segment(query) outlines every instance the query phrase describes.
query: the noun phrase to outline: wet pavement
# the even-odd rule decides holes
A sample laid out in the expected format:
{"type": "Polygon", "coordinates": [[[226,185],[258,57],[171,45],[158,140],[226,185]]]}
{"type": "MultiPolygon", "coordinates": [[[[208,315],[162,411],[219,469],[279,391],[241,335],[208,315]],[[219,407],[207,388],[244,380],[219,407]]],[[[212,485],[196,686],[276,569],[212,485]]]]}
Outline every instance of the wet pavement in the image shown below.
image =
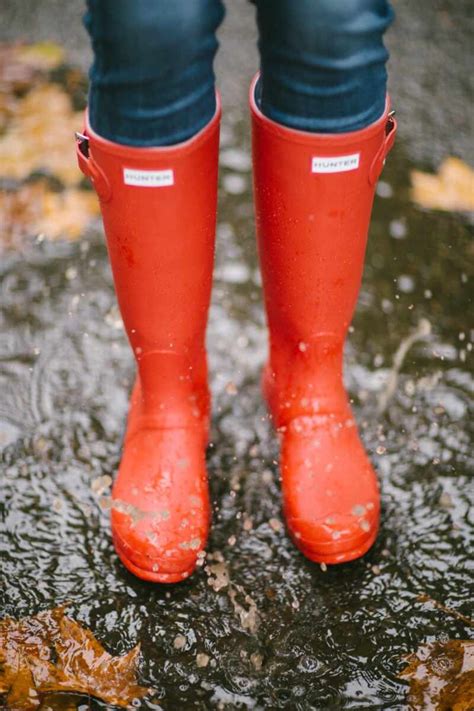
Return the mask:
{"type": "MultiPolygon", "coordinates": [[[[432,167],[441,156],[456,153],[469,160],[469,117],[460,110],[468,78],[450,81],[467,36],[467,3],[418,3],[392,33],[393,94],[401,100],[401,136],[379,183],[362,290],[346,353],[346,378],[363,438],[380,475],[383,502],[382,529],[376,545],[363,560],[325,570],[305,560],[290,543],[281,524],[276,442],[257,385],[266,345],[250,191],[248,122],[242,102],[254,66],[252,9],[236,1],[221,35],[228,47],[219,64],[225,105],[215,280],[208,336],[214,417],[207,464],[215,513],[206,564],[188,581],[166,588],[141,582],[122,569],[113,550],[108,523],[108,486],[117,466],[133,366],[116,305],[99,223],[77,242],[37,240],[3,256],[1,265],[0,434],[4,499],[2,553],[4,582],[0,599],[0,610],[17,618],[70,601],[70,614],[90,627],[108,650],[118,655],[140,641],[142,648],[141,682],[156,689],[137,709],[406,709],[406,685],[397,678],[405,656],[427,641],[468,638],[466,623],[418,597],[424,595],[468,616],[473,591],[469,576],[473,537],[472,498],[472,335],[466,318],[472,309],[472,222],[458,215],[420,210],[409,201],[409,172],[415,161],[432,167]],[[426,61],[445,66],[430,44],[430,35],[444,40],[439,52],[452,58],[430,89],[426,61]],[[394,355],[410,334],[416,334],[396,377],[392,369],[394,355]],[[421,111],[436,94],[436,111],[421,111]],[[420,57],[409,74],[407,55],[416,56],[420,57]],[[387,404],[388,386],[394,391],[387,404]]],[[[2,12],[11,13],[7,32],[55,38],[54,2],[44,2],[34,25],[21,16],[22,3],[3,2],[2,12]]],[[[85,37],[72,29],[70,43],[76,60],[86,61],[85,37]]],[[[61,40],[65,44],[81,4],[69,2],[61,40]]],[[[105,704],[91,700],[78,708],[108,708],[105,704]]],[[[399,14],[408,3],[398,1],[399,14]]]]}

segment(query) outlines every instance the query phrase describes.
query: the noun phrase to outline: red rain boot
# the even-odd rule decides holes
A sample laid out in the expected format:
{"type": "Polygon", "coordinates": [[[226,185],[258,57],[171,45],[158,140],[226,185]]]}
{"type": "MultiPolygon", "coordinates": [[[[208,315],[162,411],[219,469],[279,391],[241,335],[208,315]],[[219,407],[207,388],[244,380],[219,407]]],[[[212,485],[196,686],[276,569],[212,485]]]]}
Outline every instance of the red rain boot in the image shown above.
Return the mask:
{"type": "Polygon", "coordinates": [[[376,475],[361,443],[342,380],[343,342],[353,314],[360,286],[369,224],[376,182],[394,140],[396,124],[387,107],[382,117],[366,129],[344,134],[315,134],[286,128],[265,117],[256,105],[254,97],[256,79],[251,86],[250,99],[253,127],[254,180],[257,230],[270,341],[269,361],[263,373],[263,389],[281,439],[281,472],[284,510],[289,532],[297,547],[312,561],[331,563],[348,561],[363,555],[374,542],[378,531],[380,504],[376,475]]]}
{"type": "Polygon", "coordinates": [[[126,567],[137,576],[149,581],[170,583],[180,581],[191,574],[207,539],[210,511],[205,458],[208,430],[209,398],[205,344],[205,333],[210,296],[214,253],[220,108],[218,103],[214,119],[192,139],[171,147],[139,148],[116,144],[100,137],[88,125],[84,136],[78,135],[77,154],[81,169],[92,181],[99,197],[117,296],[126,331],[137,362],[138,372],[131,399],[122,459],[112,493],[112,532],[117,553],[126,567]]]}

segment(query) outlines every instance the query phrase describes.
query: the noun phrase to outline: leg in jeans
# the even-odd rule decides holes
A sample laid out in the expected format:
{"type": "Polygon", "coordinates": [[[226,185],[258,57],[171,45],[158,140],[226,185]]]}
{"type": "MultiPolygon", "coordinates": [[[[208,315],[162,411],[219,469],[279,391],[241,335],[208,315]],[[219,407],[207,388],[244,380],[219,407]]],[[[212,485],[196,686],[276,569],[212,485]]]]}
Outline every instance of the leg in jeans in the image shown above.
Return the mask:
{"type": "Polygon", "coordinates": [[[376,475],[360,441],[342,379],[342,348],[358,297],[375,184],[394,138],[395,126],[386,96],[385,49],[381,38],[393,15],[386,0],[271,0],[257,0],[262,75],[252,86],[250,99],[253,123],[254,184],[258,239],[270,340],[269,357],[263,379],[264,392],[281,440],[281,467],[283,502],[289,532],[299,549],[312,560],[327,563],[343,562],[363,555],[374,542],[378,529],[380,504],[376,475]]]}
{"type": "Polygon", "coordinates": [[[221,0],[89,0],[86,22],[95,52],[85,136],[78,136],[77,154],[81,168],[91,179],[99,196],[108,248],[120,310],[137,365],[137,376],[131,399],[121,464],[112,490],[112,530],[115,547],[124,565],[139,577],[156,582],[178,582],[191,574],[206,543],[210,513],[205,462],[209,407],[205,342],[213,263],[217,185],[217,170],[220,106],[215,94],[212,64],[217,45],[215,31],[223,15],[221,0]]]}
{"type": "Polygon", "coordinates": [[[264,115],[285,126],[309,132],[338,133],[358,130],[371,124],[382,115],[385,105],[387,76],[385,66],[388,54],[383,42],[383,35],[393,18],[393,12],[388,0],[287,0],[258,0],[257,11],[260,38],[259,43],[262,79],[257,89],[257,102],[264,115]]]}
{"type": "Polygon", "coordinates": [[[94,52],[94,62],[90,72],[89,115],[92,128],[101,136],[115,142],[136,146],[159,146],[179,143],[193,136],[209,122],[215,112],[215,97],[213,63],[218,44],[215,33],[223,18],[224,12],[221,0],[89,0],[84,22],[90,35],[94,52]]]}

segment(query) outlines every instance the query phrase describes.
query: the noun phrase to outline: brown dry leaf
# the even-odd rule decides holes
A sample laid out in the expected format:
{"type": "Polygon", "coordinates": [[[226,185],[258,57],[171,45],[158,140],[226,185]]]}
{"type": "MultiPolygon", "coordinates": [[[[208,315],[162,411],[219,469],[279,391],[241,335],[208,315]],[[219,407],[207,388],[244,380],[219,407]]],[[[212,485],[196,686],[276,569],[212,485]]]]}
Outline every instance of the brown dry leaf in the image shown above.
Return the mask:
{"type": "Polygon", "coordinates": [[[82,126],[83,119],[82,114],[73,112],[70,97],[56,84],[41,84],[30,91],[19,101],[4,134],[0,139],[0,154],[2,158],[0,165],[0,177],[21,180],[36,172],[45,172],[59,178],[65,185],[75,185],[81,180],[82,175],[78,168],[75,153],[74,131],[82,126]]]}
{"type": "Polygon", "coordinates": [[[46,191],[43,196],[42,205],[42,213],[37,225],[37,232],[42,233],[49,239],[54,239],[65,237],[76,239],[82,234],[92,218],[99,213],[99,203],[96,195],[92,191],[80,190],[76,188],[69,188],[59,193],[46,191]]]}
{"type": "Polygon", "coordinates": [[[65,617],[60,622],[60,636],[55,646],[59,658],[58,667],[64,674],[67,679],[74,680],[74,684],[81,684],[84,691],[91,695],[96,696],[112,704],[126,707],[133,699],[146,695],[149,690],[136,684],[136,675],[138,659],[140,649],[138,645],[121,657],[114,657],[107,653],[90,631],[82,627],[69,618],[65,617]]]}
{"type": "Polygon", "coordinates": [[[20,60],[19,53],[24,47],[18,44],[0,44],[0,90],[2,95],[21,92],[30,87],[37,76],[38,71],[35,67],[20,60]]]}
{"type": "Polygon", "coordinates": [[[19,102],[19,95],[32,87],[34,83],[43,78],[47,72],[58,67],[64,61],[64,51],[60,46],[50,42],[37,43],[39,44],[28,45],[17,43],[10,43],[0,44],[0,130],[4,130],[9,120],[16,112],[19,102]]]}
{"type": "Polygon", "coordinates": [[[0,244],[9,248],[16,248],[24,238],[39,234],[36,226],[41,216],[41,208],[43,188],[40,184],[26,184],[14,191],[0,190],[0,208],[1,240],[0,244]]]}
{"type": "Polygon", "coordinates": [[[35,711],[41,704],[43,695],[56,692],[67,692],[91,695],[111,704],[126,707],[136,698],[144,697],[150,690],[140,686],[136,682],[139,645],[123,656],[114,657],[107,653],[90,631],[64,615],[64,608],[56,608],[44,613],[17,621],[10,618],[0,620],[0,694],[6,695],[7,708],[23,711],[35,711]]]}
{"type": "Polygon", "coordinates": [[[18,246],[25,238],[41,234],[50,239],[64,238],[75,239],[81,235],[91,219],[100,212],[94,192],[79,190],[78,186],[83,177],[77,166],[75,151],[74,131],[81,127],[83,122],[82,113],[73,111],[71,96],[80,87],[83,77],[78,70],[68,70],[64,76],[66,90],[56,84],[48,82],[48,73],[63,63],[64,53],[61,46],[48,42],[31,45],[17,44],[0,45],[0,129],[4,129],[0,139],[0,178],[5,179],[5,189],[0,192],[0,243],[10,248],[18,246]],[[23,182],[35,174],[45,174],[66,187],[60,192],[51,190],[47,181],[23,182]]]}
{"type": "Polygon", "coordinates": [[[430,174],[415,170],[411,170],[412,190],[411,199],[422,207],[450,211],[474,211],[474,170],[460,159],[453,157],[448,157],[442,163],[437,174],[430,174]]]}
{"type": "Polygon", "coordinates": [[[0,84],[4,90],[7,86],[12,91],[22,90],[30,86],[35,78],[60,66],[64,60],[64,50],[57,44],[50,42],[42,42],[34,44],[27,44],[19,42],[0,44],[0,84]]]}
{"type": "Polygon", "coordinates": [[[421,646],[416,653],[411,655],[407,658],[408,666],[401,672],[400,677],[409,681],[410,685],[408,700],[410,708],[417,711],[472,711],[474,707],[474,641],[451,640],[446,642],[437,642],[421,646]]]}
{"type": "Polygon", "coordinates": [[[8,121],[15,112],[19,101],[18,94],[28,88],[33,84],[37,70],[18,61],[16,53],[17,46],[11,45],[0,45],[0,131],[4,130],[8,121]]]}
{"type": "Polygon", "coordinates": [[[64,614],[62,608],[38,614],[38,616],[17,621],[11,618],[6,618],[0,621],[0,693],[7,695],[7,703],[10,708],[25,710],[38,708],[40,701],[39,691],[37,682],[42,678],[56,675],[56,671],[51,661],[51,642],[59,633],[59,617],[64,614]]]}
{"type": "Polygon", "coordinates": [[[49,239],[57,239],[61,238],[76,239],[82,234],[93,217],[99,213],[99,205],[97,197],[92,191],[75,188],[68,188],[61,192],[53,192],[48,186],[47,182],[42,180],[34,183],[27,183],[14,190],[0,191],[0,204],[1,244],[11,248],[17,247],[26,238],[42,234],[49,239]]]}

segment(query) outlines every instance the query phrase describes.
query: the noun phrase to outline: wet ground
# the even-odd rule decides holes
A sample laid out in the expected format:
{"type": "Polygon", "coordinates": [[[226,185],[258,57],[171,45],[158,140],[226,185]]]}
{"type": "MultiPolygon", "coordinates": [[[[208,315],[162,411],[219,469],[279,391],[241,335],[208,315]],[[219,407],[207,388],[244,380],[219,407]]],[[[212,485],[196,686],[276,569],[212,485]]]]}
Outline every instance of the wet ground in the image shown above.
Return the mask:
{"type": "MultiPolygon", "coordinates": [[[[0,610],[19,618],[70,600],[70,614],[90,627],[110,652],[118,654],[142,642],[141,682],[157,689],[140,709],[406,709],[406,685],[397,678],[405,656],[427,641],[469,637],[466,623],[417,598],[421,594],[469,616],[473,590],[469,577],[474,525],[472,514],[472,349],[468,318],[472,308],[472,222],[456,214],[422,211],[409,201],[409,173],[414,161],[432,168],[437,157],[462,151],[467,142],[467,115],[458,116],[458,132],[446,125],[464,81],[454,84],[429,124],[434,154],[402,124],[401,136],[379,184],[362,290],[346,353],[346,378],[365,443],[380,474],[383,500],[382,529],[376,545],[363,560],[324,571],[304,559],[290,543],[281,525],[277,448],[260,395],[258,377],[265,356],[266,340],[255,246],[248,162],[249,146],[246,117],[230,89],[252,63],[248,8],[237,2],[225,30],[240,58],[235,72],[224,55],[221,66],[228,109],[224,119],[217,260],[208,338],[214,413],[208,463],[214,515],[207,565],[187,582],[165,588],[144,583],[125,572],[114,554],[103,497],[117,466],[133,366],[117,310],[100,225],[73,243],[37,240],[3,256],[1,267],[0,433],[6,537],[2,540],[3,583],[0,610]],[[392,399],[381,413],[395,352],[410,333],[419,334],[402,363],[392,399]],[[456,134],[446,147],[443,136],[451,132],[456,134]]],[[[446,21],[445,52],[454,60],[466,36],[465,26],[449,34],[449,22],[462,20],[462,2],[451,16],[449,3],[430,3],[431,16],[412,10],[407,45],[416,40],[422,58],[431,52],[426,28],[446,21]]],[[[391,80],[406,99],[406,122],[421,130],[415,117],[429,90],[419,78],[420,104],[410,105],[411,82],[428,71],[418,67],[409,78],[399,73],[391,80]]],[[[392,39],[395,69],[405,66],[399,28],[392,39]]],[[[36,21],[39,35],[48,27],[47,13],[36,21]]],[[[78,708],[106,708],[104,703],[89,701],[78,708]]]]}

